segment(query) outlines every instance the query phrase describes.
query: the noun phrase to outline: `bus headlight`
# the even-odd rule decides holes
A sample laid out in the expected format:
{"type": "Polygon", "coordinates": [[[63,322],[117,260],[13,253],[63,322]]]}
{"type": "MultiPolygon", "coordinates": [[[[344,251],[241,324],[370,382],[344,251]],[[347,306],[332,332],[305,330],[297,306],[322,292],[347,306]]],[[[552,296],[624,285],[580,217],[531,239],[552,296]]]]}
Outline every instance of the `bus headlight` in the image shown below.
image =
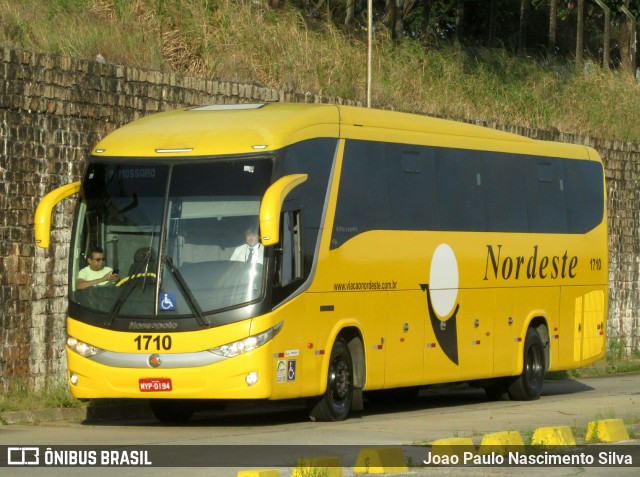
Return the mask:
{"type": "Polygon", "coordinates": [[[237,341],[216,347],[209,350],[212,353],[225,357],[233,357],[252,350],[264,345],[276,336],[283,326],[283,322],[280,323],[266,331],[256,335],[251,336],[242,340],[237,341]]]}
{"type": "Polygon", "coordinates": [[[96,347],[72,337],[68,337],[67,342],[67,346],[73,351],[84,357],[91,357],[96,355],[103,351],[102,349],[96,347]]]}

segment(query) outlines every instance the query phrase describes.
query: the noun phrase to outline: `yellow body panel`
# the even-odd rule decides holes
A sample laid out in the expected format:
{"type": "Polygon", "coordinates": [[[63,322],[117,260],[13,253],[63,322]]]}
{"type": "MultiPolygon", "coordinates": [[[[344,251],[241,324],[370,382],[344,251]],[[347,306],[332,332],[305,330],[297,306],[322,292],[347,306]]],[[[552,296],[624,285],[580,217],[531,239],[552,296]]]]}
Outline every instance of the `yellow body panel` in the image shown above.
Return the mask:
{"type": "MultiPolygon", "coordinates": [[[[244,338],[251,334],[251,320],[245,320],[221,327],[180,333],[171,333],[172,339],[171,352],[178,353],[198,352],[209,349],[244,338]]],[[[111,351],[121,353],[147,353],[157,351],[152,348],[155,343],[150,342],[150,350],[139,350],[135,339],[138,335],[149,335],[153,337],[166,335],[169,333],[159,332],[139,331],[125,332],[100,329],[99,343],[96,342],[96,327],[80,322],[69,317],[67,321],[67,334],[87,343],[111,351]]]]}
{"type": "Polygon", "coordinates": [[[101,156],[166,156],[168,151],[181,150],[180,155],[192,157],[214,154],[239,154],[254,153],[258,150],[270,151],[279,149],[286,145],[316,137],[337,137],[339,133],[339,116],[335,106],[319,106],[296,104],[286,104],[273,109],[270,104],[267,108],[228,110],[229,107],[195,108],[160,113],[137,120],[114,131],[97,144],[92,153],[101,156]]]}
{"type": "Polygon", "coordinates": [[[97,398],[167,398],[176,399],[199,398],[222,399],[264,399],[272,396],[271,383],[268,379],[260,379],[257,385],[248,386],[244,380],[248,373],[257,372],[259,377],[270,376],[272,371],[269,365],[270,346],[263,347],[227,361],[207,366],[175,369],[129,368],[106,366],[84,358],[67,349],[68,371],[78,376],[78,383],[70,386],[73,396],[80,399],[97,398]],[[143,392],[139,390],[138,381],[145,378],[149,379],[158,378],[171,379],[172,388],[170,392],[161,391],[143,392]]]}
{"type": "MultiPolygon", "coordinates": [[[[79,384],[71,387],[76,397],[266,398],[279,399],[319,395],[325,391],[331,349],[337,337],[346,327],[357,331],[363,342],[364,390],[368,390],[519,375],[522,371],[524,340],[531,322],[544,323],[548,331],[550,370],[576,368],[605,356],[607,302],[607,225],[606,212],[599,226],[583,235],[373,230],[359,234],[333,250],[330,246],[346,139],[353,139],[599,161],[596,151],[586,147],[538,141],[477,126],[400,113],[330,105],[287,105],[229,109],[212,107],[162,113],[133,122],[106,137],[94,148],[94,156],[147,157],[223,155],[254,153],[257,145],[263,151],[273,151],[305,139],[324,137],[339,139],[313,280],[305,290],[263,316],[207,330],[173,333],[171,353],[194,353],[260,333],[282,322],[281,330],[266,346],[224,361],[196,368],[157,369],[108,367],[68,351],[69,370],[79,376],[79,384]],[[455,294],[450,316],[430,316],[430,272],[437,248],[444,243],[455,258],[458,274],[457,289],[432,292],[455,294]],[[139,392],[137,383],[140,378],[171,377],[174,390],[170,393],[139,392]],[[455,319],[457,345],[445,351],[436,334],[451,331],[455,319]],[[245,376],[254,370],[261,376],[257,385],[247,386],[245,376]]],[[[71,317],[68,321],[68,333],[75,338],[112,352],[149,354],[149,350],[134,350],[136,336],[149,333],[109,331],[80,323],[71,317]]],[[[284,193],[272,205],[284,200],[284,193]]]]}
{"type": "MultiPolygon", "coordinates": [[[[267,398],[270,394],[270,383],[262,379],[259,384],[249,389],[243,378],[250,372],[257,371],[260,376],[271,375],[271,370],[266,368],[268,361],[263,358],[269,354],[271,346],[267,345],[237,358],[205,366],[171,369],[154,369],[150,366],[134,368],[108,366],[80,356],[67,348],[68,370],[79,377],[78,385],[70,386],[73,394],[77,398],[108,397],[146,398],[157,397],[204,397],[231,398],[240,394],[256,398],[267,398]],[[137,381],[142,378],[171,378],[173,388],[172,392],[140,392],[137,381]],[[220,381],[227,384],[223,387],[219,386],[220,381]]],[[[251,320],[247,320],[221,328],[181,333],[171,333],[171,347],[169,351],[154,349],[154,338],[166,336],[170,333],[145,332],[122,332],[101,329],[98,334],[94,327],[69,318],[67,322],[67,333],[77,339],[115,353],[149,356],[155,353],[194,353],[207,350],[249,336],[251,320]],[[139,349],[135,339],[140,336],[151,338],[143,341],[143,349],[139,349]],[[144,350],[145,341],[151,346],[144,350]]]]}

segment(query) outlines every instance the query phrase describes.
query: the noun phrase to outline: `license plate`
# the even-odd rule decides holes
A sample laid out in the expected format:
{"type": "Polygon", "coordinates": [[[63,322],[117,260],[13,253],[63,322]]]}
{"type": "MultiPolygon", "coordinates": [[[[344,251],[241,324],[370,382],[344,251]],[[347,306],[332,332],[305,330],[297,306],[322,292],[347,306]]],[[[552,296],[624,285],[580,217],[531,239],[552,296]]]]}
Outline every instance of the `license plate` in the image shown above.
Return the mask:
{"type": "Polygon", "coordinates": [[[141,392],[153,392],[172,391],[172,383],[170,378],[140,378],[139,381],[139,388],[141,392]]]}

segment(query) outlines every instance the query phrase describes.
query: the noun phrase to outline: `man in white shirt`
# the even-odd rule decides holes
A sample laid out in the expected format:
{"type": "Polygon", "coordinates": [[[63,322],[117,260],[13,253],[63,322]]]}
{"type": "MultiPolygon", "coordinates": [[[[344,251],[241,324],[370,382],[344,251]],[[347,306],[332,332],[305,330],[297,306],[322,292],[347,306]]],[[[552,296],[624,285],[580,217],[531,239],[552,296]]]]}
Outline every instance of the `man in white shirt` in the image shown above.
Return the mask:
{"type": "Polygon", "coordinates": [[[88,266],[79,271],[76,283],[76,289],[81,290],[97,286],[103,286],[109,283],[114,283],[118,282],[119,278],[118,274],[113,272],[112,268],[105,266],[105,254],[102,248],[96,247],[92,248],[87,259],[88,266]]]}
{"type": "Polygon", "coordinates": [[[263,264],[264,249],[263,245],[259,243],[258,226],[253,225],[247,229],[245,233],[245,237],[246,243],[236,248],[233,253],[230,259],[232,261],[238,261],[263,264]]]}

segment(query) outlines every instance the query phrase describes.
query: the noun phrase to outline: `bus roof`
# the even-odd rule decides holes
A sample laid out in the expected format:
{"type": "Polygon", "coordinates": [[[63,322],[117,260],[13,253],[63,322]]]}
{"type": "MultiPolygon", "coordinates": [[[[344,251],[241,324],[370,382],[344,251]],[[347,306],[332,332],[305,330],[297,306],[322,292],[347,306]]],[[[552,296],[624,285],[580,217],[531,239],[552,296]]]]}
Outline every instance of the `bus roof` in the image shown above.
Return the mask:
{"type": "Polygon", "coordinates": [[[150,115],[132,122],[114,131],[97,144],[92,151],[94,155],[104,157],[146,157],[181,156],[196,157],[229,154],[242,154],[273,150],[307,139],[321,137],[338,137],[416,144],[430,144],[451,147],[527,153],[533,144],[541,146],[543,151],[536,147],[536,154],[564,157],[589,157],[585,147],[531,140],[518,135],[479,126],[421,115],[332,104],[263,103],[255,104],[215,105],[182,109],[150,115]]]}

